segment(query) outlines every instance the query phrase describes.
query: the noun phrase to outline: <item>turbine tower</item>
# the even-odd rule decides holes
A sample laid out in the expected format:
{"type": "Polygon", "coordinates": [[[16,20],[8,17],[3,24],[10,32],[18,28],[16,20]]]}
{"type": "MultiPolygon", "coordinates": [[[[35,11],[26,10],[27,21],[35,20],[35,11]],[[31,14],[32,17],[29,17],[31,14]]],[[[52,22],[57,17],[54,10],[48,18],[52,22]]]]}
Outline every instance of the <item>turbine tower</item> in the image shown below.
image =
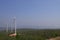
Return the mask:
{"type": "Polygon", "coordinates": [[[14,30],[15,35],[16,33],[16,17],[13,18],[14,30]]]}
{"type": "Polygon", "coordinates": [[[8,34],[8,24],[6,24],[6,31],[8,34]]]}

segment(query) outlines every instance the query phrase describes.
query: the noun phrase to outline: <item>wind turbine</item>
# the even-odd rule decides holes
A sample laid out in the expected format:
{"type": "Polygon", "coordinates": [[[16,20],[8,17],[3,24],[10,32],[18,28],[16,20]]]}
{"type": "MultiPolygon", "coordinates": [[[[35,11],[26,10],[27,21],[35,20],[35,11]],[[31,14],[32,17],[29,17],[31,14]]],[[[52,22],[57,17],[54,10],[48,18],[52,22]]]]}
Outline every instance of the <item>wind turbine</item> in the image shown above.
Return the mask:
{"type": "MultiPolygon", "coordinates": [[[[16,17],[14,17],[13,20],[14,29],[14,33],[9,35],[10,36],[16,36],[17,35],[16,30],[16,17]]],[[[12,29],[12,31],[13,31],[13,30],[12,29]]]]}
{"type": "Polygon", "coordinates": [[[16,35],[16,18],[15,16],[13,20],[14,22],[13,21],[15,29],[14,30],[14,31],[16,35]]]}
{"type": "Polygon", "coordinates": [[[6,24],[6,31],[8,34],[8,24],[6,24]]]}

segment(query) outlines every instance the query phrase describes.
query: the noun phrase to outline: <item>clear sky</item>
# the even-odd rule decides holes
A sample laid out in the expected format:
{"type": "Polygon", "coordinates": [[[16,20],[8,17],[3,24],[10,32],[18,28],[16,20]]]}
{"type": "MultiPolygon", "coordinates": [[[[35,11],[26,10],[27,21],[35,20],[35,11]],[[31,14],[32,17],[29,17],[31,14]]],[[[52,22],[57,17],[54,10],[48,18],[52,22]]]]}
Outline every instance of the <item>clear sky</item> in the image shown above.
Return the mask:
{"type": "MultiPolygon", "coordinates": [[[[22,25],[27,26],[25,25],[29,26],[60,26],[60,0],[0,0],[0,27],[4,26],[6,23],[10,23],[9,20],[11,21],[14,15],[16,17],[17,25],[20,26],[22,25]]],[[[45,28],[46,27],[44,27],[44,28],[45,28]]],[[[52,28],[53,27],[51,27],[51,28],[52,28]]],[[[60,27],[58,27],[58,28],[59,28],[60,27]]]]}

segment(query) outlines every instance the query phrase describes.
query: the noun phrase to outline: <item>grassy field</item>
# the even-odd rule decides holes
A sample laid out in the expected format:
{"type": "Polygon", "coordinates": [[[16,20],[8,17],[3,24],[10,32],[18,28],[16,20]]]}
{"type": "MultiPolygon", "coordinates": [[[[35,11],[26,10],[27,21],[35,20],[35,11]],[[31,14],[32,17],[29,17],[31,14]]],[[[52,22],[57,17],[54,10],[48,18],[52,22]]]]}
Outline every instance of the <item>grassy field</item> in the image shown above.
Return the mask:
{"type": "Polygon", "coordinates": [[[18,29],[17,32],[18,35],[15,37],[10,37],[7,35],[9,34],[4,31],[0,31],[0,40],[44,40],[55,37],[60,36],[60,30],[58,29],[53,29],[55,30],[49,29],[51,30],[46,29],[48,30],[43,30],[31,29],[18,29]]]}

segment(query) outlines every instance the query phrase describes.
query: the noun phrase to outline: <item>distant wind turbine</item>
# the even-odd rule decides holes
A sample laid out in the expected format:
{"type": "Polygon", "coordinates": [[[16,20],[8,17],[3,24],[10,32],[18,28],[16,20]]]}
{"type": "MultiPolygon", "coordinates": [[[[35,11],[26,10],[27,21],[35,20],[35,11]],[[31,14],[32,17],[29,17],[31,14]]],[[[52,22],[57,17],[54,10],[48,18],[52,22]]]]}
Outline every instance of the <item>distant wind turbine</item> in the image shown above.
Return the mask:
{"type": "Polygon", "coordinates": [[[8,34],[8,24],[6,24],[6,31],[8,34]]]}

